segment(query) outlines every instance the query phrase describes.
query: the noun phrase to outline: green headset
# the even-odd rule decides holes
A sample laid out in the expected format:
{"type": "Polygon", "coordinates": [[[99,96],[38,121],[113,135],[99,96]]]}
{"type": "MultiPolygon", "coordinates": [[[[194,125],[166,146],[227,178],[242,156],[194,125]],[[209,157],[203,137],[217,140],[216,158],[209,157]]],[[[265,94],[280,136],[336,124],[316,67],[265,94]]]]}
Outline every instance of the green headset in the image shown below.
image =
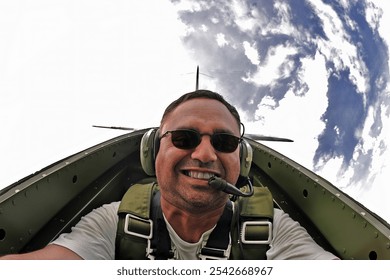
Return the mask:
{"type": "MultiPolygon", "coordinates": [[[[150,176],[155,176],[155,160],[160,147],[159,128],[152,128],[147,131],[143,136],[141,140],[140,149],[140,159],[142,167],[145,173],[150,176]]],[[[240,176],[248,177],[251,166],[253,154],[252,148],[250,144],[243,138],[239,145],[240,147],[240,176]]]]}

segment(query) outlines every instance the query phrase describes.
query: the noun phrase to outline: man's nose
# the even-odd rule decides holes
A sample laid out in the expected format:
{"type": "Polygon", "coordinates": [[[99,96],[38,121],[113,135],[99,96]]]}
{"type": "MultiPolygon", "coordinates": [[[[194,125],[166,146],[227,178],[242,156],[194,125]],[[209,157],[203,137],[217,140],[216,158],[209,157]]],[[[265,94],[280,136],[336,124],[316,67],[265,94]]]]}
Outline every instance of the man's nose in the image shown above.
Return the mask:
{"type": "Polygon", "coordinates": [[[216,161],[217,159],[216,151],[215,150],[211,143],[211,139],[209,135],[204,135],[201,137],[201,141],[200,143],[194,150],[191,155],[191,157],[205,163],[210,162],[216,161]]]}

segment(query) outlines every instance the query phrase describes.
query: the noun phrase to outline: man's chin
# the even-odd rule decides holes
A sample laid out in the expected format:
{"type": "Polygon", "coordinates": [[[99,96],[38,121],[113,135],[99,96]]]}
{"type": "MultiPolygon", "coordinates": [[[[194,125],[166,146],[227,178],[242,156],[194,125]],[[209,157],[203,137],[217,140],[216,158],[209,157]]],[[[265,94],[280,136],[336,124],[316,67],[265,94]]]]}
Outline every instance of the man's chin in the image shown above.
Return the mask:
{"type": "Polygon", "coordinates": [[[194,207],[198,208],[199,210],[202,209],[208,209],[206,210],[212,209],[225,202],[226,202],[227,198],[227,194],[210,188],[209,186],[205,187],[206,186],[193,186],[193,190],[191,193],[187,193],[186,196],[186,202],[194,207]]]}

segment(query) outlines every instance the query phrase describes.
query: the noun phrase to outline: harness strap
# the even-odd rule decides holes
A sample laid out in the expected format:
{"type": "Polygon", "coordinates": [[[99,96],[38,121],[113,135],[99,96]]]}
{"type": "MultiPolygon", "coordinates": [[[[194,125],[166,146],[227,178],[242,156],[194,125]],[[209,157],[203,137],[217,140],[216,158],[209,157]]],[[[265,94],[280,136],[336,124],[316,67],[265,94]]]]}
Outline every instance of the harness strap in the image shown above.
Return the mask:
{"type": "MultiPolygon", "coordinates": [[[[213,231],[212,231],[206,244],[198,256],[203,259],[266,259],[266,252],[272,239],[273,202],[271,192],[266,187],[256,187],[253,197],[240,197],[234,204],[229,200],[221,217],[213,231]],[[232,210],[237,207],[237,211],[232,210]]],[[[123,198],[118,210],[119,220],[115,248],[115,259],[169,259],[174,257],[168,232],[160,205],[160,197],[157,184],[137,184],[132,186],[123,198]]]]}
{"type": "Polygon", "coordinates": [[[153,222],[151,218],[151,207],[152,198],[157,191],[157,185],[153,183],[149,184],[136,184],[130,187],[123,198],[119,207],[118,212],[119,219],[115,244],[115,259],[122,259],[137,260],[146,259],[150,249],[150,240],[153,235],[153,222]]]}
{"type": "Polygon", "coordinates": [[[232,259],[266,259],[266,253],[269,249],[269,245],[272,239],[273,221],[274,210],[272,196],[268,188],[264,187],[254,187],[254,195],[251,197],[240,197],[236,202],[237,210],[235,213],[234,224],[232,226],[232,230],[233,240],[237,240],[237,246],[232,247],[232,259]]]}
{"type": "Polygon", "coordinates": [[[231,236],[230,231],[233,214],[233,204],[230,200],[226,204],[224,211],[217,223],[215,228],[210,234],[205,246],[201,250],[199,256],[200,259],[228,259],[230,255],[231,247],[231,236]]]}
{"type": "MultiPolygon", "coordinates": [[[[231,221],[233,214],[232,204],[229,200],[225,207],[224,211],[215,228],[211,233],[205,246],[201,250],[199,255],[200,259],[228,259],[230,254],[231,242],[230,229],[231,225],[231,221]]],[[[152,215],[153,225],[153,236],[151,239],[151,248],[149,258],[157,260],[171,259],[174,257],[174,253],[171,247],[171,241],[168,230],[167,231],[165,220],[163,217],[160,205],[160,193],[157,193],[153,199],[152,215]]]]}
{"type": "Polygon", "coordinates": [[[160,204],[160,192],[158,192],[153,196],[152,219],[155,222],[153,228],[153,235],[150,243],[151,247],[149,259],[161,260],[172,259],[174,256],[173,252],[171,249],[171,241],[162,212],[160,204]]]}

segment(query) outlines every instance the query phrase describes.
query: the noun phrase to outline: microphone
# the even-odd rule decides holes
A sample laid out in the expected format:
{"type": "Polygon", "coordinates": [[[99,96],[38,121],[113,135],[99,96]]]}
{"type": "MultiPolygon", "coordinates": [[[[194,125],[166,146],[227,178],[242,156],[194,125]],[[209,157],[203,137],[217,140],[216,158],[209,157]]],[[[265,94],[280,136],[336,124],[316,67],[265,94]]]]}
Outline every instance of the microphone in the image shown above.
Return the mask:
{"type": "Polygon", "coordinates": [[[249,188],[249,192],[243,192],[235,186],[229,183],[221,178],[214,176],[208,180],[208,184],[212,187],[216,189],[232,195],[239,196],[248,197],[253,195],[254,191],[252,184],[249,178],[247,177],[248,184],[249,188]]]}

